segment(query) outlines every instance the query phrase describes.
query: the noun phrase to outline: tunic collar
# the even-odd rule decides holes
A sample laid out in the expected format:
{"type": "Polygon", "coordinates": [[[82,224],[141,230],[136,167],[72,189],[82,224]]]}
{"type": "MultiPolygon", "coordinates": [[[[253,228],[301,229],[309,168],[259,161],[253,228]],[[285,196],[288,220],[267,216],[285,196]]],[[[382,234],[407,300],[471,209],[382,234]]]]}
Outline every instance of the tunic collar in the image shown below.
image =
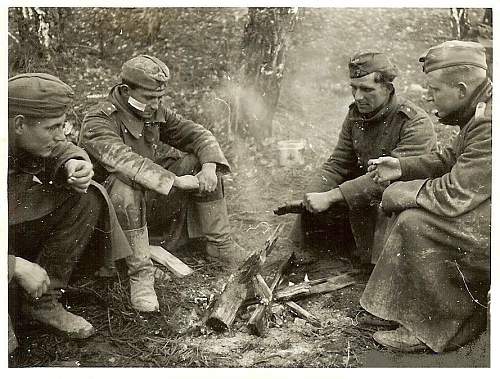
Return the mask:
{"type": "Polygon", "coordinates": [[[439,119],[440,122],[447,125],[457,125],[461,128],[465,126],[471,119],[474,116],[478,103],[483,102],[487,102],[491,98],[492,94],[492,85],[491,81],[487,78],[474,92],[468,104],[462,107],[456,111],[450,114],[445,117],[439,119]]]}
{"type": "Polygon", "coordinates": [[[350,120],[355,122],[372,123],[384,118],[389,114],[396,109],[397,105],[397,97],[393,91],[390,96],[387,102],[377,111],[373,114],[365,115],[359,112],[354,102],[351,107],[351,111],[349,116],[350,120]]]}
{"type": "Polygon", "coordinates": [[[130,109],[120,91],[119,85],[115,85],[111,90],[108,98],[118,110],[117,116],[121,122],[126,128],[134,138],[138,139],[142,137],[143,133],[144,125],[144,120],[135,115],[130,109]]]}

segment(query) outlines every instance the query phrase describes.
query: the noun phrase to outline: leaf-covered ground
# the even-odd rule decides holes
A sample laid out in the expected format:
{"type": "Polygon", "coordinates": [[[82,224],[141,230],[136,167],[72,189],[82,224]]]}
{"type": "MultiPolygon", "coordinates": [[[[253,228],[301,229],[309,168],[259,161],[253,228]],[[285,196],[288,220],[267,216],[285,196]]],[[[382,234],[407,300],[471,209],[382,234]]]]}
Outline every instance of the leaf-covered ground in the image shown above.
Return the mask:
{"type": "MultiPolygon", "coordinates": [[[[77,105],[72,121],[77,126],[87,108],[104,96],[117,79],[121,63],[132,56],[141,53],[153,54],[167,62],[173,73],[169,91],[171,106],[187,117],[205,124],[218,136],[233,166],[233,173],[226,178],[226,192],[234,237],[244,248],[258,250],[278,223],[286,224],[285,237],[293,222],[293,216],[273,216],[272,209],[283,201],[301,198],[309,176],[333,148],[350,99],[349,89],[346,83],[348,58],[355,51],[368,48],[384,51],[391,55],[401,70],[396,85],[399,93],[428,108],[421,100],[423,79],[417,57],[427,48],[445,40],[451,35],[447,9],[384,9],[324,8],[306,9],[292,37],[287,57],[281,97],[273,128],[274,136],[263,149],[239,138],[229,143],[227,135],[228,108],[224,102],[231,87],[231,74],[234,70],[246,16],[245,8],[159,9],[159,16],[163,22],[158,38],[148,46],[144,16],[141,10],[103,10],[98,15],[91,9],[74,10],[72,17],[75,33],[71,65],[58,67],[58,74],[76,89],[77,105]],[[304,139],[304,167],[292,169],[279,166],[276,142],[288,139],[304,139]],[[103,60],[97,55],[98,43],[95,19],[110,14],[105,35],[108,54],[103,60]]],[[[70,341],[24,322],[19,333],[21,346],[9,362],[12,367],[38,366],[147,367],[349,367],[372,366],[483,366],[488,356],[481,344],[464,347],[457,352],[439,356],[424,354],[410,357],[384,350],[371,339],[374,329],[362,327],[355,320],[360,308],[358,301],[367,278],[360,275],[356,284],[338,291],[302,300],[298,303],[321,319],[323,326],[319,328],[303,322],[285,310],[282,325],[271,324],[264,338],[252,336],[246,332],[244,314],[238,318],[232,330],[221,335],[201,330],[198,325],[207,301],[222,286],[225,275],[221,267],[206,260],[202,253],[193,248],[178,255],[196,271],[185,279],[160,279],[156,282],[162,312],[150,316],[138,315],[128,305],[126,281],[106,281],[89,278],[80,279],[66,294],[68,308],[92,321],[97,329],[96,336],[86,341],[70,341]]],[[[345,258],[322,254],[317,264],[292,269],[286,281],[301,282],[305,274],[314,279],[348,271],[353,268],[345,258]]],[[[436,125],[441,142],[447,143],[455,130],[436,125]]]]}

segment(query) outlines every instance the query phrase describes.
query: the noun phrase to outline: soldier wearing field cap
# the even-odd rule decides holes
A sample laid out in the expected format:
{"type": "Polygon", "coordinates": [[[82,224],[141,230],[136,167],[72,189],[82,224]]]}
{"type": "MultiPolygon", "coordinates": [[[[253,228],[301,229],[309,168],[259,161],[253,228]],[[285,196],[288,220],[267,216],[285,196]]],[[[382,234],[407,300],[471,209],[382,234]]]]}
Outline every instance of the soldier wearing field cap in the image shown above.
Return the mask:
{"type": "Polygon", "coordinates": [[[376,182],[395,181],[384,191],[381,205],[385,212],[398,214],[385,242],[383,250],[361,298],[361,305],[374,316],[400,324],[396,330],[375,332],[374,339],[385,346],[405,351],[416,351],[429,348],[436,352],[456,349],[477,337],[487,324],[488,293],[490,285],[491,179],[491,136],[492,128],[491,107],[492,85],[487,76],[487,68],[484,48],[478,42],[448,41],[431,48],[420,58],[427,80],[428,100],[434,104],[440,121],[445,124],[459,126],[460,131],[450,147],[434,153],[415,157],[381,158],[370,161],[370,173],[376,182]]]}
{"type": "Polygon", "coordinates": [[[175,113],[163,103],[169,76],[169,68],[160,60],[150,55],[141,55],[124,62],[121,72],[121,82],[112,88],[107,100],[89,111],[84,120],[79,143],[89,153],[95,164],[96,178],[105,183],[116,209],[120,223],[129,239],[134,255],[127,259],[131,288],[131,303],[139,311],[153,311],[159,308],[154,288],[153,266],[150,259],[148,235],[168,249],[173,251],[189,238],[206,237],[208,254],[231,264],[236,264],[245,257],[245,253],[231,238],[226,205],[222,189],[221,175],[230,172],[229,165],[212,133],[200,125],[185,119],[175,113]]]}
{"type": "MultiPolygon", "coordinates": [[[[83,339],[95,333],[92,325],[83,318],[67,311],[58,300],[89,240],[103,208],[97,194],[88,190],[93,173],[89,157],[82,149],[66,141],[63,131],[66,113],[72,102],[74,94],[71,88],[54,76],[41,73],[16,75],[8,80],[8,226],[9,238],[8,253],[9,307],[16,316],[21,313],[72,338],[83,339]]],[[[18,345],[9,320],[9,353],[18,345]]]]}
{"type": "Polygon", "coordinates": [[[354,248],[354,260],[369,268],[377,259],[379,236],[384,234],[387,219],[378,209],[383,187],[375,183],[367,173],[368,160],[384,154],[397,157],[422,154],[431,151],[435,148],[436,138],[430,118],[423,110],[411,102],[396,95],[393,81],[399,72],[386,54],[374,51],[364,51],[354,55],[348,62],[350,85],[354,101],[350,106],[346,117],[342,125],[337,144],[329,158],[315,175],[302,201],[307,211],[297,217],[290,239],[300,246],[298,252],[299,262],[306,263],[314,261],[316,257],[309,248],[314,242],[321,241],[320,248],[332,250],[336,253],[354,248]]]}

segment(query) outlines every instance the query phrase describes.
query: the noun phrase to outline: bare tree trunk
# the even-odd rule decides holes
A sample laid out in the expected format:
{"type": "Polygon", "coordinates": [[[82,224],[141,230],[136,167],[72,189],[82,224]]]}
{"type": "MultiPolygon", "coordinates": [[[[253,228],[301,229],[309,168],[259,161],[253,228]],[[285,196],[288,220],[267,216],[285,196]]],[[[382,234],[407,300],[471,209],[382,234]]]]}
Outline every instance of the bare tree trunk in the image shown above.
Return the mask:
{"type": "Polygon", "coordinates": [[[233,121],[234,128],[246,132],[254,137],[259,141],[272,136],[272,122],[279,99],[281,82],[285,66],[285,54],[288,42],[288,38],[296,23],[298,10],[294,8],[249,8],[249,20],[245,27],[242,44],[240,89],[234,114],[233,121]]]}
{"type": "Polygon", "coordinates": [[[54,26],[57,22],[57,10],[53,8],[23,7],[22,8],[11,8],[10,12],[9,29],[14,40],[15,45],[13,45],[15,61],[10,63],[11,68],[18,71],[30,71],[37,69],[48,67],[54,68],[52,60],[54,49],[53,43],[54,37],[54,26]]]}
{"type": "Polygon", "coordinates": [[[470,23],[468,13],[468,8],[450,8],[450,19],[452,30],[452,35],[453,39],[461,40],[466,38],[470,28],[470,23]]]}

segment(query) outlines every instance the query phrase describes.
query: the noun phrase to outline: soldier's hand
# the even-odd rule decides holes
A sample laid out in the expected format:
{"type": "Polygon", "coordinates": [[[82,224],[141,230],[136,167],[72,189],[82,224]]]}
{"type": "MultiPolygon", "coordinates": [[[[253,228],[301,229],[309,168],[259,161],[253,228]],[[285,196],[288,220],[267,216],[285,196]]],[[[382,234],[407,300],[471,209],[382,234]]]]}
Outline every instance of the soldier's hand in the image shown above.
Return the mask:
{"type": "Polygon", "coordinates": [[[392,157],[378,157],[380,158],[369,160],[368,163],[368,170],[369,174],[375,182],[381,184],[384,182],[392,181],[396,180],[400,178],[402,174],[401,167],[399,159],[392,157]]]}
{"type": "Polygon", "coordinates": [[[215,190],[217,186],[216,163],[206,163],[202,165],[202,169],[196,176],[199,182],[199,192],[211,192],[215,190]]]}
{"type": "Polygon", "coordinates": [[[197,177],[192,175],[185,175],[183,176],[179,176],[174,179],[174,181],[173,186],[182,190],[195,190],[199,189],[199,182],[197,177]]]}
{"type": "Polygon", "coordinates": [[[81,193],[86,193],[89,186],[92,178],[94,174],[92,163],[82,160],[75,159],[71,159],[66,162],[65,166],[67,174],[67,182],[70,187],[75,191],[81,193]]]}
{"type": "Polygon", "coordinates": [[[312,213],[317,213],[325,211],[330,207],[332,203],[330,194],[327,192],[320,193],[306,193],[304,196],[303,203],[306,210],[312,213]]]}
{"type": "Polygon", "coordinates": [[[39,265],[19,257],[16,257],[16,260],[14,272],[14,277],[20,286],[29,294],[36,299],[42,296],[47,290],[50,284],[50,280],[46,271],[39,265]]]}

